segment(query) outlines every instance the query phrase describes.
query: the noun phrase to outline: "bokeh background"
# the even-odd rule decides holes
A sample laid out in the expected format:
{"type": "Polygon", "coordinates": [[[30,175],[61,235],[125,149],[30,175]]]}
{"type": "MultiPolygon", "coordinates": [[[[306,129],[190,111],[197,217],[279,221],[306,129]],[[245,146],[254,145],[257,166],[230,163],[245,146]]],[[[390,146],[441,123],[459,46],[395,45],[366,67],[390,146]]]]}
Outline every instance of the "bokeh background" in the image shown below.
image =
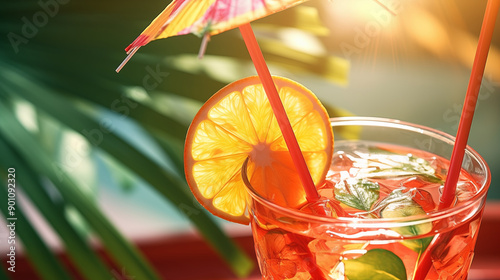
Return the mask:
{"type": "MultiPolygon", "coordinates": [[[[148,275],[148,268],[132,244],[172,236],[201,235],[228,259],[237,254],[232,263],[233,271],[244,273],[247,263],[238,248],[233,248],[227,236],[249,235],[249,227],[230,224],[211,217],[194,201],[183,179],[182,154],[183,137],[192,118],[202,103],[225,84],[256,73],[237,29],[212,37],[202,61],[196,57],[202,39],[189,35],[155,41],[142,48],[118,75],[114,70],[125,57],[124,49],[166,5],[168,1],[27,0],[2,2],[0,8],[0,172],[5,189],[8,168],[15,167],[17,178],[17,214],[26,216],[18,229],[18,252],[27,254],[33,267],[46,276],[57,271],[57,254],[73,247],[73,271],[84,271],[86,266],[100,262],[100,256],[93,256],[85,248],[99,247],[106,251],[116,269],[106,268],[108,261],[93,275],[101,278],[125,267],[130,275],[148,275]],[[56,255],[55,262],[49,261],[49,251],[56,255]],[[37,239],[41,242],[26,246],[25,242],[37,239]]],[[[434,1],[430,0],[313,0],[252,23],[272,73],[294,79],[311,89],[327,106],[331,115],[354,115],[392,118],[432,127],[455,135],[487,1],[457,0],[434,1]]],[[[492,181],[488,198],[491,203],[500,199],[500,24],[497,23],[468,144],[483,156],[491,168],[492,181]]],[[[0,229],[0,249],[4,258],[9,249],[6,239],[9,233],[2,218],[0,229]]]]}
{"type": "MultiPolygon", "coordinates": [[[[328,50],[350,61],[350,68],[348,85],[341,87],[317,85],[310,85],[322,98],[357,115],[376,116],[399,119],[428,126],[455,135],[469,78],[485,7],[487,1],[447,1],[335,1],[329,4],[333,9],[325,8],[321,10],[332,33],[324,41],[328,50]],[[382,7],[378,3],[384,3],[389,12],[382,7]]],[[[500,110],[498,110],[500,103],[500,34],[498,19],[486,67],[469,141],[469,145],[480,153],[490,165],[492,176],[492,183],[489,195],[489,199],[500,199],[499,174],[500,170],[500,150],[495,143],[500,143],[500,110]]]]}

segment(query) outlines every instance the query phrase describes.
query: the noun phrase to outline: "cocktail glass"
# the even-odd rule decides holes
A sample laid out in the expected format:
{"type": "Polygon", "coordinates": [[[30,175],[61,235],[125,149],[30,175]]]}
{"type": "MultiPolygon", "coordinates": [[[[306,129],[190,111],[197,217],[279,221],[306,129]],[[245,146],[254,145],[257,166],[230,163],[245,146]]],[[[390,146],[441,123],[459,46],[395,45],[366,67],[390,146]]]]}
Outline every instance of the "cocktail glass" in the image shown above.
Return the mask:
{"type": "Polygon", "coordinates": [[[251,184],[251,171],[244,164],[242,175],[251,198],[250,215],[256,253],[263,279],[413,279],[417,265],[425,250],[431,250],[432,266],[424,279],[466,279],[474,253],[474,247],[490,181],[490,173],[488,167],[480,155],[468,146],[462,168],[464,173],[458,184],[456,200],[452,208],[438,210],[439,199],[454,141],[452,136],[430,128],[395,120],[365,117],[331,118],[332,127],[335,133],[335,151],[330,172],[325,183],[318,188],[321,195],[331,199],[322,199],[314,205],[309,205],[300,210],[292,209],[272,203],[272,198],[264,197],[254,191],[251,184]],[[333,217],[326,217],[324,210],[334,212],[333,217]],[[430,243],[439,234],[439,243],[430,243]]]}

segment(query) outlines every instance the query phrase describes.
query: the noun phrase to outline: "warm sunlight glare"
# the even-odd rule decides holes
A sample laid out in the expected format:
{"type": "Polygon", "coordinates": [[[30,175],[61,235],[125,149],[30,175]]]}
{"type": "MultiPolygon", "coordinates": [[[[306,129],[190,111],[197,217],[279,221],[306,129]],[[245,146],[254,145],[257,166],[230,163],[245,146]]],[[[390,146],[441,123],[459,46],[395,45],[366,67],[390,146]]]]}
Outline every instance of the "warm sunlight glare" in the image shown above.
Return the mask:
{"type": "Polygon", "coordinates": [[[406,25],[408,34],[420,45],[438,56],[444,56],[449,50],[449,42],[450,42],[447,31],[440,21],[433,15],[421,9],[416,8],[406,14],[406,25]]]}
{"type": "Polygon", "coordinates": [[[305,32],[298,29],[290,28],[284,28],[283,30],[279,31],[278,35],[285,45],[293,49],[307,53],[315,55],[323,55],[327,52],[323,45],[316,36],[305,32]]]}
{"type": "MultiPolygon", "coordinates": [[[[472,65],[476,51],[476,47],[478,43],[478,38],[467,32],[461,31],[456,31],[453,39],[456,44],[456,51],[457,59],[464,65],[472,65]]],[[[500,64],[497,62],[500,61],[500,50],[496,46],[492,45],[489,50],[488,59],[485,69],[485,78],[490,80],[493,82],[500,82],[500,64]]]]}

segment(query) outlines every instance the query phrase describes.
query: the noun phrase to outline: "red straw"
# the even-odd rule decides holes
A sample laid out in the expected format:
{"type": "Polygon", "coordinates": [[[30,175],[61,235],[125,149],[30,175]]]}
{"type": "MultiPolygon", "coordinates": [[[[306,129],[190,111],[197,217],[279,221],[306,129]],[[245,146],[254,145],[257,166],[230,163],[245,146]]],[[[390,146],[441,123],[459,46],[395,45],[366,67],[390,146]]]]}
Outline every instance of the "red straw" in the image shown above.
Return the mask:
{"type": "Polygon", "coordinates": [[[475,57],[473,64],[468,87],[460,120],[455,143],[450,161],[450,165],[439,207],[440,210],[451,206],[455,196],[456,185],[458,180],[468,139],[472,121],[482,80],[485,66],[491,41],[497,15],[500,5],[500,0],[489,0],[487,4],[475,57]]]}
{"type": "MultiPolygon", "coordinates": [[[[456,187],[461,169],[470,130],[475,109],[483,76],[496,19],[500,5],[500,0],[489,0],[487,4],[474,61],[459,124],[455,143],[450,161],[450,165],[443,192],[440,200],[439,209],[443,209],[451,206],[455,198],[456,187]]],[[[437,234],[423,255],[414,276],[414,280],[423,280],[427,274],[432,262],[430,256],[434,246],[440,243],[441,236],[437,234]]]]}
{"type": "Polygon", "coordinates": [[[239,28],[245,43],[255,67],[258,75],[261,81],[274,113],[295,166],[305,191],[308,202],[314,202],[318,200],[319,196],[315,187],[307,166],[297,141],[274,83],[252,29],[249,23],[247,23],[240,26],[239,28]]]}

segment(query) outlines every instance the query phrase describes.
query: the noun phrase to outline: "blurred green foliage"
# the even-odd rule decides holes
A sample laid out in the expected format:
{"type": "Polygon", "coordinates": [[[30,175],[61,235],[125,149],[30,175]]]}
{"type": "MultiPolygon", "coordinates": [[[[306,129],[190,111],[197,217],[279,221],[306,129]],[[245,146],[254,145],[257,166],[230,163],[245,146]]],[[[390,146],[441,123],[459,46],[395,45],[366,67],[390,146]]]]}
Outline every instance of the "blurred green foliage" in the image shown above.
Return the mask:
{"type": "MultiPolygon", "coordinates": [[[[124,49],[166,5],[165,1],[126,1],[28,0],[2,2],[0,12],[0,175],[6,183],[9,168],[16,168],[16,195],[24,194],[58,235],[78,273],[86,279],[112,279],[111,271],[90,246],[90,237],[97,238],[114,262],[139,279],[155,279],[160,278],[132,243],[115,227],[96,202],[95,194],[100,182],[97,174],[98,162],[104,162],[106,170],[114,183],[129,188],[137,178],[143,181],[168,203],[174,206],[190,220],[200,233],[222,256],[237,275],[246,275],[254,264],[225,234],[207,212],[193,205],[193,199],[184,179],[182,152],[184,137],[190,122],[199,107],[212,94],[229,82],[253,74],[253,68],[237,29],[213,37],[203,60],[196,58],[201,39],[191,34],[152,42],[138,52],[118,75],[114,70],[125,56],[124,49]],[[133,131],[120,123],[127,123],[137,128],[133,131]]],[[[312,55],[294,49],[282,43],[274,34],[283,29],[304,28],[315,37],[326,33],[311,7],[303,5],[254,23],[256,33],[261,35],[263,51],[270,65],[279,69],[323,77],[337,83],[345,83],[349,63],[328,55],[312,55]]],[[[72,279],[70,272],[54,254],[18,203],[16,210],[19,236],[26,249],[25,253],[43,279],[72,279]]],[[[332,107],[332,116],[346,113],[332,107]]],[[[6,197],[6,184],[1,184],[2,197],[6,197]]],[[[9,209],[2,207],[2,214],[7,217],[9,209]]]]}

